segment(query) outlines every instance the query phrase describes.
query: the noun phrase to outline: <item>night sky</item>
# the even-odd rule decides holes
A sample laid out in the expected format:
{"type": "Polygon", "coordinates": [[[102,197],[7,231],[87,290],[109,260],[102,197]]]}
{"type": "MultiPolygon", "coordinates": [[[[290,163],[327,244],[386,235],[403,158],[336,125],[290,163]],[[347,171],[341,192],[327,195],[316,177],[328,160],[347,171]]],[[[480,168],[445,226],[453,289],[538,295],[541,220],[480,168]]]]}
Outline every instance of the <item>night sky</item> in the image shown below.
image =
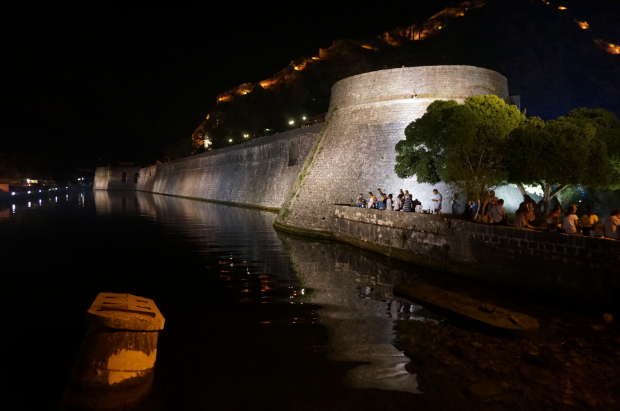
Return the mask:
{"type": "Polygon", "coordinates": [[[298,57],[316,55],[319,48],[329,47],[335,39],[372,37],[393,28],[407,26],[445,7],[446,1],[426,0],[384,2],[293,2],[283,3],[261,2],[205,2],[195,3],[170,2],[157,5],[139,2],[57,1],[3,1],[0,6],[0,89],[1,96],[0,157],[16,157],[53,164],[55,169],[71,170],[77,167],[93,167],[127,160],[151,165],[161,156],[163,145],[182,138],[190,138],[193,131],[216,101],[216,95],[244,82],[255,82],[270,77],[298,57]]]}

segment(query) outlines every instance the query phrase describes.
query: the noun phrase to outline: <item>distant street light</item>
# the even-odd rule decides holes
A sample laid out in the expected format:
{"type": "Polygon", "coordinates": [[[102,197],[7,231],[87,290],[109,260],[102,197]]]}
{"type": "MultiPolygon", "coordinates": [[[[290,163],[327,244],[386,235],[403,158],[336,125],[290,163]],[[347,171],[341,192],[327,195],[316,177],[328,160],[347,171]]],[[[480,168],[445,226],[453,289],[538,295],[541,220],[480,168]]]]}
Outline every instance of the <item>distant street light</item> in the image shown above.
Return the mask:
{"type": "Polygon", "coordinates": [[[304,116],[303,115],[302,120],[306,120],[306,116],[304,116]]]}
{"type": "Polygon", "coordinates": [[[294,124],[294,120],[290,120],[289,123],[289,125],[293,125],[294,124]]]}
{"type": "Polygon", "coordinates": [[[229,142],[233,142],[233,140],[231,139],[229,139],[229,142]]]}
{"type": "Polygon", "coordinates": [[[244,134],[244,136],[243,134],[244,138],[248,138],[249,136],[249,134],[244,134]]]}

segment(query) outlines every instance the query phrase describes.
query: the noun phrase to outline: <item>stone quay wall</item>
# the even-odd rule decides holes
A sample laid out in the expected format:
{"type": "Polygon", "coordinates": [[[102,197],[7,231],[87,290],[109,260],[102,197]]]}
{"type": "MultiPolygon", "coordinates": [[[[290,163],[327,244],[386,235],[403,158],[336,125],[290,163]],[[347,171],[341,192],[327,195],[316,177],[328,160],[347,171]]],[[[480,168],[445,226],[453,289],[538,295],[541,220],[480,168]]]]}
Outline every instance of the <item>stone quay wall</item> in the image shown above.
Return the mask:
{"type": "MultiPolygon", "coordinates": [[[[297,177],[322,126],[320,124],[254,140],[227,148],[212,151],[182,159],[140,169],[138,182],[133,189],[161,194],[170,195],[277,210],[283,202],[293,183],[297,177]]],[[[105,189],[105,170],[98,168],[96,174],[94,189],[105,189]]]]}
{"type": "MultiPolygon", "coordinates": [[[[620,277],[617,272],[620,265],[620,242],[612,240],[480,224],[428,214],[396,212],[337,205],[333,205],[323,210],[319,225],[309,234],[332,238],[409,262],[477,280],[517,289],[530,293],[597,306],[609,305],[620,293],[620,277]]],[[[293,229],[281,226],[284,230],[308,234],[307,230],[293,229]]]]}

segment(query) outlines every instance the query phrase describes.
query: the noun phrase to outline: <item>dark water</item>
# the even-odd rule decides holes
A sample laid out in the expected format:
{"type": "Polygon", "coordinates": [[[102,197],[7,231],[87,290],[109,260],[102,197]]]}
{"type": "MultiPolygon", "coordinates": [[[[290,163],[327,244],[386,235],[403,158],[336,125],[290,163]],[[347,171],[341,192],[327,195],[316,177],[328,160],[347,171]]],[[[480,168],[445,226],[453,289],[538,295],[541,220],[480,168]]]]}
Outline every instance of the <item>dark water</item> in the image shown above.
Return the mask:
{"type": "MultiPolygon", "coordinates": [[[[399,263],[340,244],[305,239],[275,232],[272,226],[275,214],[150,194],[95,191],[48,197],[0,207],[0,410],[56,410],[85,330],[85,312],[100,291],[129,293],[154,299],[167,321],[160,335],[154,392],[142,410],[229,410],[246,409],[287,410],[519,409],[523,407],[509,395],[534,398],[534,408],[556,408],[543,402],[551,388],[542,386],[537,391],[509,376],[493,376],[488,367],[479,370],[469,360],[502,364],[510,375],[519,368],[522,354],[528,367],[536,347],[572,338],[562,335],[518,344],[506,364],[505,342],[461,327],[455,328],[441,316],[392,295],[393,284],[421,279],[479,293],[479,287],[445,279],[443,274],[399,263]],[[497,347],[486,356],[466,351],[471,346],[497,347]],[[496,390],[485,385],[489,379],[503,380],[496,390]],[[450,357],[454,345],[462,355],[457,361],[450,357]],[[402,348],[407,346],[414,361],[404,355],[402,348]],[[485,392],[494,391],[491,403],[485,392]],[[407,329],[397,324],[416,324],[407,329]]],[[[540,317],[555,315],[551,323],[574,315],[531,303],[528,308],[540,317]]],[[[486,295],[507,304],[520,304],[493,292],[486,295]]],[[[572,406],[563,386],[558,387],[561,402],[572,406]]],[[[572,371],[561,371],[556,380],[565,381],[572,371]]]]}

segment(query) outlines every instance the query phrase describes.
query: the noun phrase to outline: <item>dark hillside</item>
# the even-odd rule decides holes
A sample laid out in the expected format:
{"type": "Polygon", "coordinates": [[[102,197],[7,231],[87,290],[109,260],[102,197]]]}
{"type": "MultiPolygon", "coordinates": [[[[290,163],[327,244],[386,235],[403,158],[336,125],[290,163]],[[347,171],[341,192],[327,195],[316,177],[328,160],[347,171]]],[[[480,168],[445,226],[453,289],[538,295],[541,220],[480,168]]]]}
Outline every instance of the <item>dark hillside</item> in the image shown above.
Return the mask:
{"type": "Polygon", "coordinates": [[[594,5],[584,0],[568,0],[558,4],[531,0],[489,0],[454,3],[437,15],[403,29],[397,29],[370,39],[360,40],[339,40],[313,57],[307,56],[295,61],[271,78],[255,84],[248,83],[220,95],[216,106],[210,111],[207,119],[197,130],[193,138],[200,143],[204,132],[211,136],[214,148],[241,142],[249,138],[298,126],[302,117],[323,113],[328,109],[331,86],[337,81],[350,76],[370,71],[408,66],[463,64],[483,67],[498,71],[507,77],[511,94],[522,96],[522,109],[526,109],[528,116],[536,115],[546,119],[560,116],[577,107],[602,107],[620,114],[620,56],[612,43],[620,43],[620,30],[614,22],[620,14],[620,2],[602,1],[594,5]],[[584,17],[591,18],[586,29],[578,23],[586,21],[584,17]]]}

